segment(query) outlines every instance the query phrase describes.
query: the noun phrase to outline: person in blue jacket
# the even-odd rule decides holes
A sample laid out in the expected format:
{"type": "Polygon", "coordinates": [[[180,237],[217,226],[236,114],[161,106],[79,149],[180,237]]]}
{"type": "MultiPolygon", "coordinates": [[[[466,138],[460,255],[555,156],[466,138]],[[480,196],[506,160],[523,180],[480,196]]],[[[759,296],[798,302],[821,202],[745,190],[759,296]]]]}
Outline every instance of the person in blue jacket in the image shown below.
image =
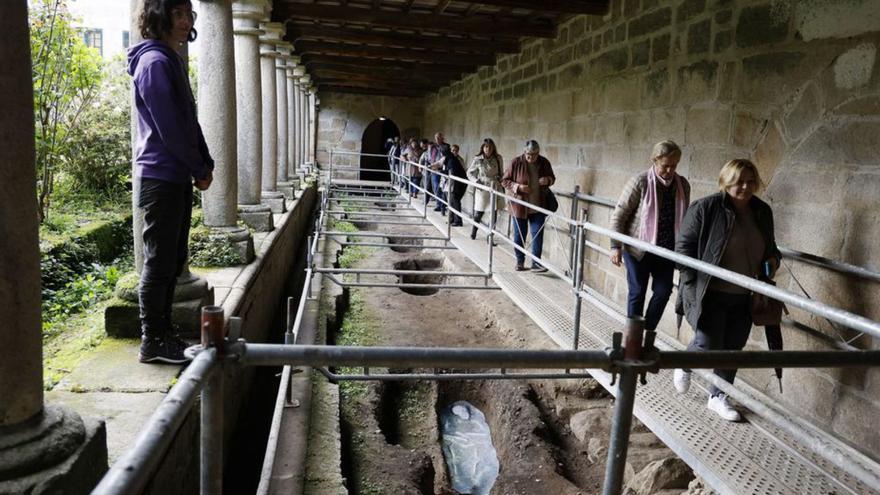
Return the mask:
{"type": "Polygon", "coordinates": [[[140,362],[182,363],[188,360],[183,353],[187,344],[172,332],[171,312],[175,285],[186,261],[193,196],[193,186],[202,191],[211,186],[214,165],[197,119],[195,101],[188,79],[186,66],[178,51],[197,36],[194,25],[196,15],[189,0],[143,0],[137,26],[145,41],[131,47],[128,52],[128,71],[133,79],[137,126],[137,137],[134,151],[135,173],[140,179],[140,188],[136,192],[137,206],[143,210],[143,266],[139,289],[140,316],[142,336],[139,357],[140,362]]]}

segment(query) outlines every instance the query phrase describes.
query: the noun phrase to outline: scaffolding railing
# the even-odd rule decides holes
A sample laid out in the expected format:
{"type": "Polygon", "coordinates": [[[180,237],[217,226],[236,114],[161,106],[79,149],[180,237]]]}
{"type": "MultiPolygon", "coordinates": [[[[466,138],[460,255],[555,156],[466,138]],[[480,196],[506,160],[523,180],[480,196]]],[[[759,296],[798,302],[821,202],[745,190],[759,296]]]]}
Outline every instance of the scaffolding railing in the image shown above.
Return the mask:
{"type": "MultiPolygon", "coordinates": [[[[609,349],[577,350],[577,335],[570,350],[541,350],[318,346],[297,344],[308,298],[312,298],[313,277],[328,270],[314,265],[321,235],[337,233],[323,230],[333,191],[332,149],[329,172],[321,196],[313,234],[308,238],[305,282],[294,314],[293,300],[288,300],[288,320],[284,344],[259,344],[227,341],[221,307],[204,307],[202,318],[202,344],[187,350],[195,358],[145,425],[132,448],[116,462],[94,490],[99,494],[125,494],[142,492],[200,392],[201,396],[200,489],[203,494],[222,493],[223,455],[223,368],[227,366],[283,366],[283,375],[289,379],[291,366],[313,366],[337,380],[404,379],[400,374],[370,374],[370,368],[415,368],[436,370],[419,375],[418,379],[446,379],[442,369],[471,370],[499,369],[499,373],[460,373],[459,379],[504,379],[510,369],[536,371],[522,376],[575,378],[583,375],[570,370],[600,369],[614,373],[618,388],[607,460],[604,494],[621,493],[637,381],[661,369],[680,368],[702,369],[824,367],[870,367],[880,365],[880,350],[799,351],[665,351],[655,347],[656,332],[645,331],[641,318],[629,319],[624,332],[615,333],[609,349]],[[364,372],[354,375],[331,374],[326,368],[337,366],[361,366],[364,372]]],[[[880,336],[880,323],[638,240],[585,221],[562,217],[561,221],[573,229],[575,237],[575,267],[570,276],[554,265],[550,271],[570,283],[577,310],[574,315],[577,334],[581,299],[589,296],[582,283],[584,238],[587,231],[603,235],[800,308],[871,335],[880,336]]],[[[813,449],[825,448],[821,455],[872,489],[880,491],[880,474],[847,462],[847,455],[787,418],[773,418],[773,411],[761,410],[761,404],[753,404],[756,414],[769,414],[767,418],[813,449]]],[[[460,217],[488,233],[489,264],[485,274],[492,275],[493,236],[515,244],[496,228],[493,217],[486,228],[456,210],[460,217]]],[[[496,195],[551,216],[558,215],[476,183],[441,173],[449,180],[460,181],[489,192],[493,213],[496,195]]],[[[390,187],[412,187],[406,176],[392,169],[390,187]]],[[[736,391],[735,387],[716,379],[722,389],[736,391]]],[[[445,241],[453,239],[448,226],[445,241]]],[[[553,265],[541,260],[548,269],[553,265]]]]}

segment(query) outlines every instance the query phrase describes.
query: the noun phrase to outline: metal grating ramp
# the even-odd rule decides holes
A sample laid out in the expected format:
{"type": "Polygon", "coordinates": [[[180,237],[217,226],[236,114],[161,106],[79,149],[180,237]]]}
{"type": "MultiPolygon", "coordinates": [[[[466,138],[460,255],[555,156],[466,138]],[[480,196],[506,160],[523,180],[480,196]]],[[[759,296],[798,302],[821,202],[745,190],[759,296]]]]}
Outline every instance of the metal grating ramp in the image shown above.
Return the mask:
{"type": "MultiPolygon", "coordinates": [[[[876,493],[857,479],[793,440],[789,434],[753,414],[745,413],[746,423],[729,423],[707,412],[704,392],[692,391],[683,396],[672,393],[672,370],[662,370],[657,375],[648,375],[648,385],[638,385],[634,413],[640,420],[716,490],[723,494],[739,495],[788,494],[865,494],[876,493]]],[[[574,297],[568,284],[552,276],[501,270],[495,268],[493,279],[512,300],[561,347],[569,348],[573,339],[573,317],[574,297]]],[[[585,298],[583,302],[579,345],[580,349],[601,349],[610,345],[613,332],[622,330],[624,318],[602,304],[585,298]]],[[[452,243],[478,265],[484,267],[488,264],[485,242],[473,241],[454,231],[452,243]]],[[[587,370],[613,395],[617,388],[610,385],[611,375],[601,370],[587,370]]],[[[428,219],[440,229],[445,230],[442,217],[429,214],[428,219]]],[[[511,251],[503,247],[499,251],[511,251]]]]}
{"type": "MultiPolygon", "coordinates": [[[[658,374],[649,376],[648,385],[638,386],[635,415],[715,488],[722,493],[739,494],[863,494],[871,491],[850,476],[827,464],[805,456],[802,448],[784,443],[789,437],[776,429],[755,428],[751,423],[729,423],[706,411],[704,394],[692,392],[682,397],[672,393],[672,370],[663,370],[658,374]]],[[[568,287],[561,281],[550,277],[500,272],[495,275],[496,283],[561,346],[569,347],[573,337],[572,305],[568,287]]],[[[622,328],[618,322],[586,301],[583,308],[579,348],[603,348],[610,344],[612,332],[622,328]]],[[[610,391],[617,392],[610,384],[610,375],[600,370],[589,370],[610,391]]]]}

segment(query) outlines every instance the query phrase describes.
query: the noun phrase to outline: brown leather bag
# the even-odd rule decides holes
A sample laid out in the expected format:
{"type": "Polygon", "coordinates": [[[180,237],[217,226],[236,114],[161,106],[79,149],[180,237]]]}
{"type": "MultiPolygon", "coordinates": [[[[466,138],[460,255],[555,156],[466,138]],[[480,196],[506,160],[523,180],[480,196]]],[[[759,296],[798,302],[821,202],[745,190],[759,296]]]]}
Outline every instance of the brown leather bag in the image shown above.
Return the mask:
{"type": "MultiPolygon", "coordinates": [[[[755,326],[780,325],[783,311],[788,314],[787,308],[782,302],[759,293],[752,292],[751,297],[751,317],[755,326]]],[[[769,280],[762,280],[766,283],[774,285],[776,284],[769,280]]]]}

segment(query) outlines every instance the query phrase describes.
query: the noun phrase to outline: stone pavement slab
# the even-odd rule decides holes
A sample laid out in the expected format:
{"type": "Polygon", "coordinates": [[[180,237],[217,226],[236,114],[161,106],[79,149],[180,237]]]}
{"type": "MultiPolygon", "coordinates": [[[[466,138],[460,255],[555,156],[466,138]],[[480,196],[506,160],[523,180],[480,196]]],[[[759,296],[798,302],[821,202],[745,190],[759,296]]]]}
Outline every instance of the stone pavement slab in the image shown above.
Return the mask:
{"type": "Polygon", "coordinates": [[[154,392],[137,393],[101,392],[80,393],[54,390],[46,393],[47,402],[64,404],[86,417],[105,420],[107,430],[107,444],[109,461],[111,465],[126,451],[131,447],[145,422],[157,407],[164,397],[164,393],[154,392]]]}
{"type": "Polygon", "coordinates": [[[61,380],[54,390],[74,392],[167,392],[180,372],[182,366],[172,365],[144,364],[138,362],[139,339],[107,339],[96,349],[90,352],[71,373],[61,380]]]}

